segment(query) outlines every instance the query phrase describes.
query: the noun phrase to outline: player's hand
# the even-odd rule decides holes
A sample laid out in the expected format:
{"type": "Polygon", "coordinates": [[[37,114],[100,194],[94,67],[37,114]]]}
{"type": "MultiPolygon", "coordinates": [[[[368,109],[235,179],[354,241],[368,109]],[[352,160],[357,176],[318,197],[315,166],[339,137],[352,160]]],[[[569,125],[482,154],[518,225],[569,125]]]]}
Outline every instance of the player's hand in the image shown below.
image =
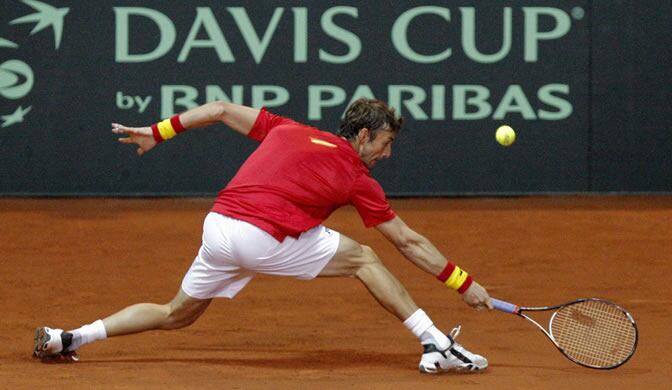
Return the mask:
{"type": "Polygon", "coordinates": [[[128,137],[120,138],[117,140],[121,143],[126,144],[136,144],[139,146],[136,152],[140,156],[152,149],[157,144],[153,136],[151,127],[127,127],[116,123],[112,123],[112,132],[116,134],[121,134],[128,135],[128,137]]]}
{"type": "Polygon", "coordinates": [[[464,292],[463,296],[463,300],[469,305],[477,310],[481,310],[485,308],[493,309],[492,303],[491,303],[489,295],[486,290],[479,284],[474,281],[468,289],[464,292]]]}

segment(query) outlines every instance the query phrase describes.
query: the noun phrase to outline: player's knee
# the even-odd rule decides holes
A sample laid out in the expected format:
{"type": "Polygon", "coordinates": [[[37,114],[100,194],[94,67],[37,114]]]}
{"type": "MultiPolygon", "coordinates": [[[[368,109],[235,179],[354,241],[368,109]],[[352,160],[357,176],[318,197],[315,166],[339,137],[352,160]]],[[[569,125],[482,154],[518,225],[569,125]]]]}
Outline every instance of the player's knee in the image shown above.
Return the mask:
{"type": "Polygon", "coordinates": [[[173,308],[169,307],[167,311],[167,315],[164,321],[162,328],[165,329],[178,329],[183,328],[193,323],[199,317],[194,317],[183,311],[175,310],[173,308]]]}
{"type": "Polygon", "coordinates": [[[320,275],[323,276],[355,276],[362,269],[378,261],[378,259],[374,252],[370,247],[357,243],[353,241],[336,256],[325,268],[320,275]]]}
{"type": "Polygon", "coordinates": [[[371,247],[365,245],[361,245],[362,252],[358,264],[360,269],[370,267],[380,263],[380,261],[378,257],[374,251],[371,247]]]}
{"type": "Polygon", "coordinates": [[[186,327],[194,323],[199,318],[203,311],[197,308],[192,307],[184,303],[178,305],[172,302],[166,305],[166,312],[167,314],[162,329],[178,329],[186,327]]]}

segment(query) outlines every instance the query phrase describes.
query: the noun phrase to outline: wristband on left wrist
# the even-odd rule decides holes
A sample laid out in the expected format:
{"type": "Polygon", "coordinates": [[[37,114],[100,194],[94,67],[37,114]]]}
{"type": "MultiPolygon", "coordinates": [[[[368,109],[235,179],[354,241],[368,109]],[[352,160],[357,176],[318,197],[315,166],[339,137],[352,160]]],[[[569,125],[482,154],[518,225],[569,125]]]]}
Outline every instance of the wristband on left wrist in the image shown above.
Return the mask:
{"type": "Polygon", "coordinates": [[[473,278],[465,271],[458,266],[452,263],[453,262],[449,262],[444,269],[436,278],[443,283],[448,287],[457,290],[461,295],[470,287],[473,282],[473,278]]]}

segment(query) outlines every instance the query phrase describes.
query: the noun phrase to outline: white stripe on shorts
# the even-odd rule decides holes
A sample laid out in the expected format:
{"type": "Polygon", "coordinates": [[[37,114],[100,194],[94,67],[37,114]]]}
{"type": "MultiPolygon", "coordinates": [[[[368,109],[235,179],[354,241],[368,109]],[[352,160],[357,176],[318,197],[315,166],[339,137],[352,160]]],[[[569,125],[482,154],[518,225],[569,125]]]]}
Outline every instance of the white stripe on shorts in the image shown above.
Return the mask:
{"type": "Polygon", "coordinates": [[[316,277],[336,253],[340,239],[340,233],[319,225],[301,234],[298,240],[287,236],[281,243],[268,233],[249,223],[216,213],[210,212],[204,220],[202,245],[195,259],[182,282],[182,290],[192,298],[205,299],[219,297],[233,298],[257,273],[293,277],[306,280],[316,277]]]}

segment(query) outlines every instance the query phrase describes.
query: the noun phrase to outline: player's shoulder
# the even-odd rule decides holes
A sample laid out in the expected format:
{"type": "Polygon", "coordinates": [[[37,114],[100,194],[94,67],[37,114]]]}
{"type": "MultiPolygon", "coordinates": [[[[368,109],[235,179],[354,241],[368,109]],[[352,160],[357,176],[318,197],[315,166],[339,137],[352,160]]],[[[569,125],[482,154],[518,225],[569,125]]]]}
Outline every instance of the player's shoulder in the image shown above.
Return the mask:
{"type": "Polygon", "coordinates": [[[322,130],[314,126],[307,124],[295,121],[290,123],[286,123],[282,130],[289,132],[299,132],[303,134],[307,135],[313,139],[319,139],[337,144],[341,144],[343,140],[339,137],[333,133],[328,131],[322,130]]]}

